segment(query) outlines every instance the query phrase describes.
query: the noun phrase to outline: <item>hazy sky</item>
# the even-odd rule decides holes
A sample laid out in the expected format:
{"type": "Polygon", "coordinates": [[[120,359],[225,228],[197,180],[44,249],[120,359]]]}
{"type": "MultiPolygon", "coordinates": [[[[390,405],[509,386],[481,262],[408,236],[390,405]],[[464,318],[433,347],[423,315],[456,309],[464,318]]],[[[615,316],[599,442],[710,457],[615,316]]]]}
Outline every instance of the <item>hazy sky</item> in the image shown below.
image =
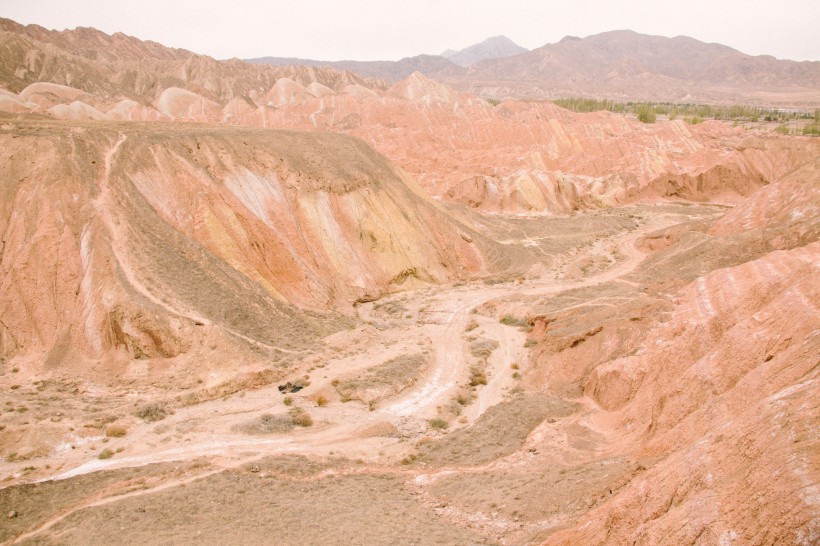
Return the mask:
{"type": "Polygon", "coordinates": [[[765,54],[798,60],[820,60],[820,0],[401,0],[223,0],[219,2],[197,0],[0,0],[0,16],[57,29],[91,26],[111,34],[116,31],[220,58],[238,57],[287,56],[328,60],[353,59],[361,60],[396,59],[421,53],[439,53],[448,48],[459,49],[501,33],[530,49],[560,40],[565,35],[585,36],[609,30],[624,29],[665,36],[686,35],[708,42],[720,42],[752,55],[765,54]]]}

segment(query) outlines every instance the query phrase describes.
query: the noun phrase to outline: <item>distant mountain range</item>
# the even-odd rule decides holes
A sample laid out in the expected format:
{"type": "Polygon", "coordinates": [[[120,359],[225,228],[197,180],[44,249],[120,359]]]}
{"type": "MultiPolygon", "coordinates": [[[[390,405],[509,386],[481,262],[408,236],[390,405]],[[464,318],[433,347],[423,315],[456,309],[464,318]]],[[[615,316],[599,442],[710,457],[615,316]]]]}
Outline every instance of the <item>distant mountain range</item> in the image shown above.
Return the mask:
{"type": "Polygon", "coordinates": [[[440,55],[430,55],[424,54],[395,61],[355,61],[351,60],[335,61],[327,61],[308,59],[276,57],[265,57],[245,60],[253,64],[264,64],[276,66],[289,66],[296,65],[320,67],[327,67],[354,72],[362,76],[386,80],[392,83],[400,81],[417,71],[429,76],[450,77],[457,78],[465,74],[465,68],[484,60],[503,58],[529,51],[504,36],[496,36],[458,51],[448,50],[440,55]]]}
{"type": "Polygon", "coordinates": [[[90,93],[104,93],[152,102],[162,90],[176,85],[222,103],[236,96],[267,92],[278,79],[287,76],[303,86],[315,81],[337,91],[351,84],[383,90],[417,72],[454,88],[486,98],[554,99],[564,97],[582,97],[698,103],[720,103],[809,108],[820,108],[820,62],[798,62],[766,56],[749,56],[724,45],[704,43],[685,36],[671,38],[645,35],[630,31],[612,31],[584,38],[568,37],[528,52],[502,35],[458,51],[447,51],[442,55],[421,55],[394,61],[321,61],[291,58],[266,57],[245,62],[238,59],[224,61],[117,33],[109,35],[92,28],[57,31],[0,18],[0,87],[16,93],[33,82],[50,82],[74,87],[90,93]]]}
{"type": "Polygon", "coordinates": [[[440,55],[463,67],[467,67],[484,60],[504,58],[527,52],[528,50],[516,44],[511,40],[505,36],[494,36],[482,42],[468,47],[459,51],[447,50],[440,55]]]}
{"type": "Polygon", "coordinates": [[[583,38],[567,37],[555,44],[549,44],[529,52],[502,59],[486,60],[469,67],[465,73],[456,75],[441,74],[434,76],[463,90],[468,90],[484,96],[512,96],[538,98],[552,98],[560,96],[594,96],[626,100],[633,99],[665,100],[681,102],[706,101],[766,103],[788,103],[819,106],[820,102],[820,62],[799,62],[776,59],[770,56],[749,56],[724,45],[707,43],[683,36],[671,38],[645,35],[630,31],[613,31],[583,38]]]}
{"type": "Polygon", "coordinates": [[[464,68],[441,56],[435,55],[420,55],[412,57],[404,58],[398,61],[355,61],[351,60],[337,61],[324,61],[309,59],[278,57],[265,57],[245,60],[246,62],[257,65],[288,66],[306,66],[322,68],[332,68],[338,70],[354,72],[364,77],[383,79],[391,83],[395,83],[406,78],[412,73],[417,71],[429,76],[446,74],[452,76],[457,76],[464,73],[464,68]]]}
{"type": "Polygon", "coordinates": [[[396,82],[417,71],[461,90],[489,98],[523,98],[544,99],[579,96],[625,100],[655,100],[677,102],[711,102],[810,107],[820,106],[820,62],[798,62],[766,56],[750,56],[724,45],[707,43],[683,36],[671,38],[646,35],[626,30],[618,30],[582,38],[566,37],[559,42],[528,51],[501,35],[459,51],[448,50],[441,55],[421,55],[394,61],[325,61],[268,57],[247,60],[257,64],[322,66],[355,72],[363,76],[396,82]]]}

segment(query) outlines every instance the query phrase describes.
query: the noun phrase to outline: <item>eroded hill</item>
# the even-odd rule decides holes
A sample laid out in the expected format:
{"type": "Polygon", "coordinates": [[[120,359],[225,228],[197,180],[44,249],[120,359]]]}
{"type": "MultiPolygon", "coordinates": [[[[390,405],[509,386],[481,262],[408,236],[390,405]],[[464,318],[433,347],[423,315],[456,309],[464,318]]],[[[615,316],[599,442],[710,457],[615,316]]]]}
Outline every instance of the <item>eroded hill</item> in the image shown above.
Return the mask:
{"type": "Polygon", "coordinates": [[[2,352],[4,359],[25,356],[55,365],[87,359],[127,362],[135,358],[200,358],[201,340],[223,340],[227,348],[240,344],[271,354],[301,350],[346,324],[345,319],[316,313],[348,309],[357,300],[375,299],[397,286],[421,282],[445,282],[482,271],[483,255],[472,241],[481,237],[457,223],[384,159],[360,141],[340,135],[189,126],[12,122],[2,125],[2,272],[2,352]]]}
{"type": "Polygon", "coordinates": [[[818,540],[818,417],[820,167],[817,141],[748,131],[717,122],[644,124],[612,113],[574,114],[548,103],[510,101],[494,105],[415,74],[388,89],[335,71],[248,68],[89,29],[59,33],[3,22],[3,77],[8,91],[0,92],[0,467],[0,541],[7,543],[224,543],[226,535],[246,543],[691,544],[815,544],[818,540]],[[28,58],[32,70],[16,74],[28,58]]]}

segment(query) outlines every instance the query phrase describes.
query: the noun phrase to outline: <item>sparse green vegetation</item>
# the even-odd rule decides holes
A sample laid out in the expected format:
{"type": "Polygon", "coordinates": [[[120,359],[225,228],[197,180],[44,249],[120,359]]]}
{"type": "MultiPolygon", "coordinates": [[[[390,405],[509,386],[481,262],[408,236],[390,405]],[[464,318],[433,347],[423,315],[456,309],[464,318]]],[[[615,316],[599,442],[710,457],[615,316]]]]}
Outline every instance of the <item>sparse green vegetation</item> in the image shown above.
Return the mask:
{"type": "Polygon", "coordinates": [[[634,114],[641,122],[652,123],[657,115],[664,115],[671,121],[682,115],[687,123],[696,124],[708,119],[754,122],[762,121],[782,123],[799,119],[813,119],[820,123],[816,109],[815,112],[736,105],[675,104],[666,102],[659,103],[651,102],[618,102],[606,99],[602,100],[574,97],[554,100],[555,104],[572,111],[582,113],[600,111],[607,111],[624,114],[634,114]]]}
{"type": "Polygon", "coordinates": [[[114,453],[111,449],[107,448],[103,450],[98,454],[98,459],[102,460],[111,458],[114,454],[114,453]]]}
{"type": "Polygon", "coordinates": [[[490,105],[495,106],[499,105],[502,101],[500,99],[494,98],[487,98],[485,99],[490,105]]]}
{"type": "Polygon", "coordinates": [[[285,398],[284,396],[283,402],[285,406],[292,406],[293,402],[293,398],[290,396],[286,396],[285,398]]]}
{"type": "Polygon", "coordinates": [[[644,123],[655,123],[657,115],[654,108],[647,105],[643,105],[638,108],[637,113],[638,120],[644,123]]]}
{"type": "Polygon", "coordinates": [[[512,326],[529,330],[530,326],[528,322],[508,314],[503,316],[500,321],[504,325],[512,326]]]}
{"type": "Polygon", "coordinates": [[[820,136],[820,123],[813,123],[815,124],[810,124],[803,126],[802,131],[803,136],[820,136]]]}

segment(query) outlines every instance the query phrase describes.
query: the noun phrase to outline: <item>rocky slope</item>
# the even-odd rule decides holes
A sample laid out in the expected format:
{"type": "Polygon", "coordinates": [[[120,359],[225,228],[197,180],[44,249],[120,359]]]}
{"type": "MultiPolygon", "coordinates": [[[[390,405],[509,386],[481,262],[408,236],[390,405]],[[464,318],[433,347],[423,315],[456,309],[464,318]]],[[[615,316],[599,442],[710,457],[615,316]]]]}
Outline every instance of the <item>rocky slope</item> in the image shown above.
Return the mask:
{"type": "Polygon", "coordinates": [[[164,90],[170,87],[178,87],[200,94],[210,100],[225,102],[237,96],[252,96],[266,93],[278,78],[287,77],[306,85],[316,82],[337,90],[353,84],[375,87],[384,86],[382,82],[369,80],[348,72],[310,67],[277,67],[253,65],[237,60],[221,61],[179,49],[174,49],[121,34],[109,35],[91,28],[60,31],[47,30],[36,25],[24,26],[8,19],[0,18],[0,86],[15,94],[36,81],[74,87],[103,101],[105,111],[124,98],[147,104],[155,101],[164,90]]]}
{"type": "Polygon", "coordinates": [[[50,122],[13,122],[2,125],[2,200],[0,222],[3,243],[0,258],[0,352],[4,358],[28,356],[39,362],[58,363],[67,359],[114,359],[194,357],[203,339],[213,338],[274,353],[304,348],[345,321],[309,311],[343,309],[359,299],[372,299],[393,288],[419,281],[440,282],[479,272],[483,260],[468,230],[461,230],[405,176],[360,141],[341,135],[180,126],[67,124],[50,122]]]}
{"type": "Polygon", "coordinates": [[[807,545],[817,540],[817,470],[815,457],[820,441],[811,423],[820,417],[818,369],[817,306],[820,296],[816,288],[818,243],[804,247],[771,253],[757,260],[706,274],[684,289],[666,321],[649,330],[636,354],[615,359],[594,369],[586,381],[584,390],[603,410],[589,420],[589,427],[608,433],[612,453],[631,453],[637,460],[658,461],[643,472],[573,526],[550,537],[547,544],[586,543],[690,544],[735,541],[754,544],[780,541],[807,545]]]}
{"type": "Polygon", "coordinates": [[[599,458],[629,457],[640,469],[633,477],[605,495],[590,513],[546,539],[547,544],[661,543],[714,544],[736,541],[752,544],[779,542],[811,545],[817,538],[817,466],[814,460],[820,441],[811,423],[820,416],[817,356],[819,348],[817,311],[820,297],[815,280],[818,273],[818,207],[820,203],[820,170],[812,164],[759,191],[733,209],[703,233],[697,224],[651,235],[644,243],[656,250],[630,278],[643,290],[613,283],[586,297],[587,302],[561,310],[561,302],[546,302],[530,309],[535,327],[531,382],[562,396],[582,397],[591,403],[583,425],[600,436],[599,458]]]}

